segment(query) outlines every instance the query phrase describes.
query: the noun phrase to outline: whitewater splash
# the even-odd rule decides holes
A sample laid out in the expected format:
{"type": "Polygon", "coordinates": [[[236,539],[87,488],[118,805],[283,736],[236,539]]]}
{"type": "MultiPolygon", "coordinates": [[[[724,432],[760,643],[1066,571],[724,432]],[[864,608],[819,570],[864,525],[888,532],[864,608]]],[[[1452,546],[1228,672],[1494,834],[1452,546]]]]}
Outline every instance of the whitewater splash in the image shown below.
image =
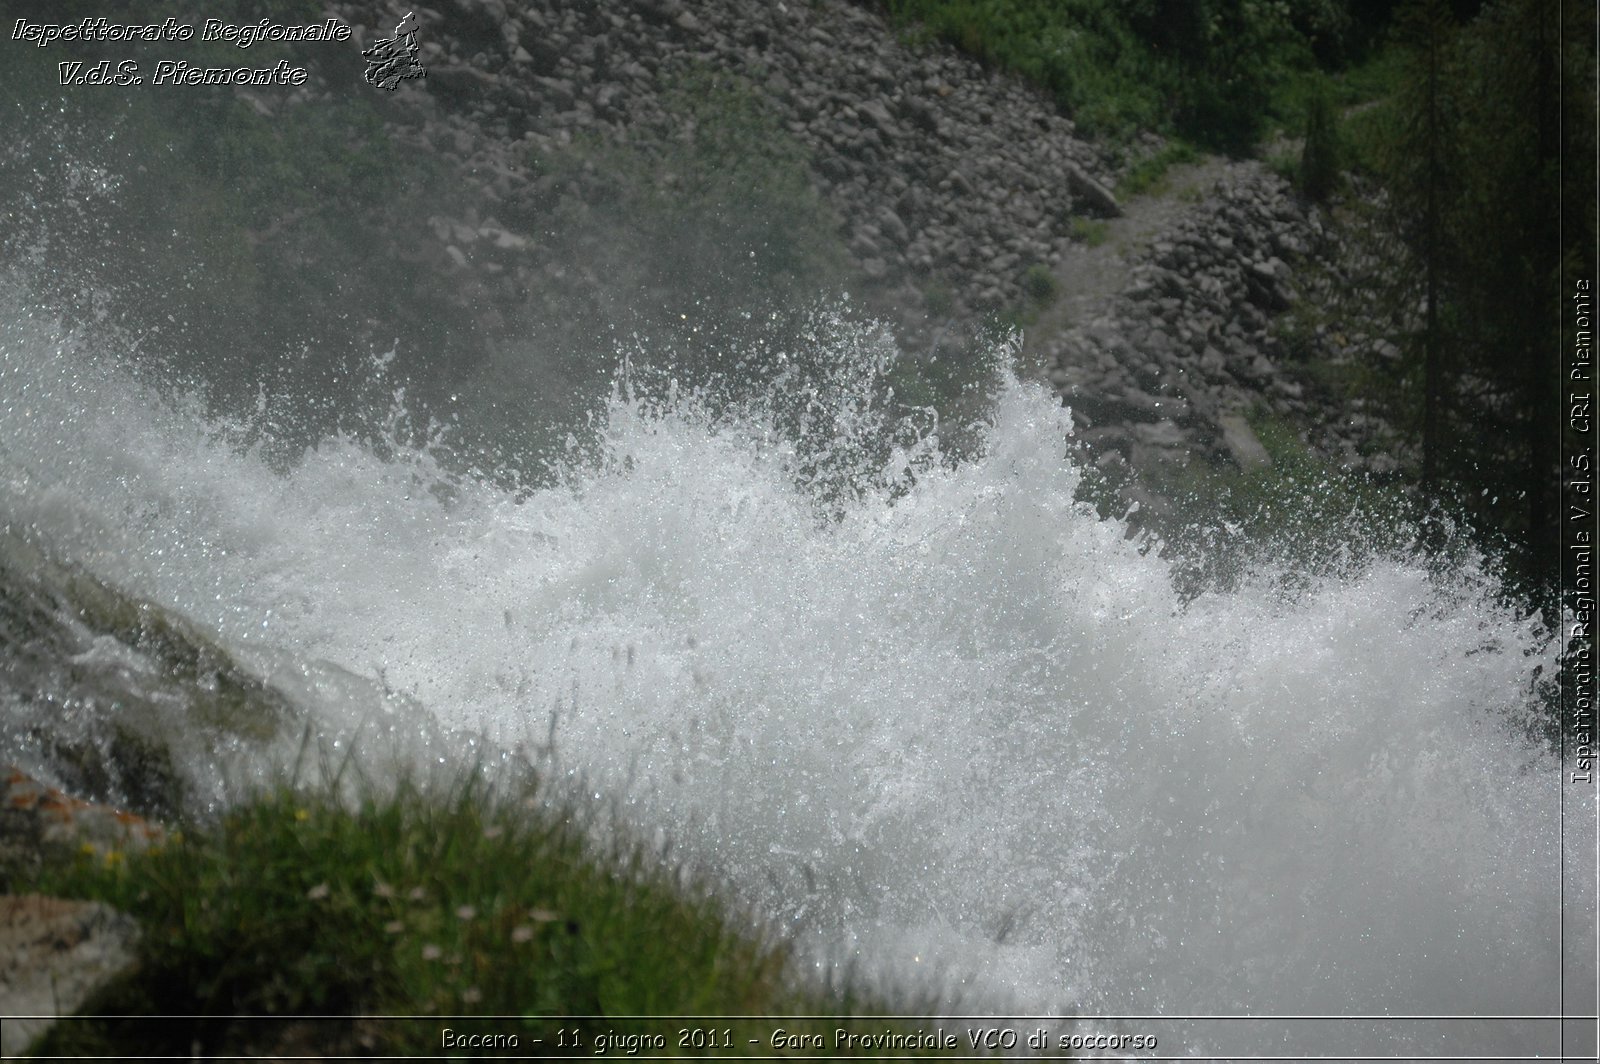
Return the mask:
{"type": "MultiPolygon", "coordinates": [[[[905,986],[928,981],[968,1010],[1172,1014],[1552,1014],[1560,1011],[1559,764],[1524,735],[1535,682],[1556,668],[1552,640],[1500,601],[1481,566],[1433,574],[1417,559],[1381,558],[1290,592],[1266,562],[1234,588],[1184,599],[1159,553],[1075,500],[1080,474],[1065,454],[1071,416],[1040,388],[1003,379],[976,459],[947,463],[926,414],[896,410],[878,383],[889,358],[877,333],[836,320],[819,331],[810,374],[784,373],[760,396],[717,401],[624,379],[549,484],[519,488],[449,468],[437,446],[330,438],[284,472],[243,441],[250,433],[167,399],[44,321],[16,314],[0,336],[0,467],[5,523],[134,593],[181,612],[276,683],[333,668],[424,709],[432,722],[534,752],[817,945],[818,953],[905,986]]],[[[314,713],[348,714],[339,685],[300,683],[314,713]]],[[[1471,1051],[1519,1051],[1519,1027],[1486,1025],[1471,1051]]],[[[1395,1053],[1393,1029],[1365,1044],[1342,1028],[1340,1046],[1395,1053]]],[[[1592,928],[1592,912],[1567,912],[1568,935],[1592,928]]]]}

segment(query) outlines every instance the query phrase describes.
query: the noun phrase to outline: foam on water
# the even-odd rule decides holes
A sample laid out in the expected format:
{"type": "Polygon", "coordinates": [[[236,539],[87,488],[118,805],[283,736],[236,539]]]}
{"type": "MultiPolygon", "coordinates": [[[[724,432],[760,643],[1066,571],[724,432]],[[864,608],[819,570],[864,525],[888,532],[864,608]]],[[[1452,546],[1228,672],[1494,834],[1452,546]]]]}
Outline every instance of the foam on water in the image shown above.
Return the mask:
{"type": "MultiPolygon", "coordinates": [[[[1073,499],[1080,475],[1065,455],[1071,417],[1039,387],[1004,380],[978,458],[952,468],[929,437],[907,430],[883,448],[860,446],[877,414],[848,388],[816,391],[797,432],[774,393],[729,406],[622,384],[555,484],[517,491],[445,470],[431,449],[330,439],[282,473],[220,425],[82,352],[47,323],[13,316],[0,344],[0,469],[6,519],[132,591],[182,611],[259,669],[322,661],[409,695],[447,726],[538,749],[554,731],[554,764],[829,952],[910,981],[919,965],[970,1008],[1213,1013],[1548,1013],[1558,1011],[1558,765],[1516,734],[1537,670],[1555,668],[1551,642],[1499,601],[1480,566],[1432,575],[1419,560],[1388,557],[1289,594],[1266,563],[1235,589],[1182,600],[1167,561],[1073,499]]],[[[862,372],[861,333],[834,322],[834,383],[862,372]]]]}

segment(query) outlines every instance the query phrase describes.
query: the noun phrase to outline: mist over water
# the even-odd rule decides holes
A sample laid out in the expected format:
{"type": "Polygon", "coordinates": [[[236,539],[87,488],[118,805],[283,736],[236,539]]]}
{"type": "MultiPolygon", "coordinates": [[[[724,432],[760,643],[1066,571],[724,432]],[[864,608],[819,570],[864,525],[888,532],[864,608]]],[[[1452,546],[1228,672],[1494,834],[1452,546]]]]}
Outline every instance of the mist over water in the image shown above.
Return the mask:
{"type": "MultiPolygon", "coordinates": [[[[1527,735],[1536,684],[1557,667],[1553,641],[1504,602],[1483,563],[1434,572],[1420,557],[1385,557],[1299,581],[1261,560],[1232,588],[1182,596],[1161,553],[1075,499],[1081,474],[1066,454],[1072,418],[1043,388],[1001,376],[976,458],[946,462],[930,413],[899,408],[881,385],[890,350],[882,333],[839,317],[819,319],[814,344],[755,393],[708,396],[643,373],[624,374],[547,480],[518,487],[505,471],[462,472],[443,441],[418,445],[395,409],[374,412],[370,433],[329,438],[284,469],[260,445],[266,421],[293,418],[264,393],[257,422],[224,422],[136,380],[119,353],[65,336],[45,315],[9,308],[0,330],[0,518],[71,562],[188,617],[251,667],[292,688],[331,734],[366,716],[396,727],[483,734],[616,804],[626,819],[793,930],[824,959],[853,961],[869,978],[934,987],[967,1012],[1548,1014],[1559,1011],[1559,764],[1527,735]]],[[[1514,1051],[1516,1031],[1495,1027],[1485,1051],[1514,1051]]],[[[415,757],[474,757],[433,739],[415,757]]],[[[1592,926],[1592,913],[1567,913],[1568,933],[1592,926]]]]}

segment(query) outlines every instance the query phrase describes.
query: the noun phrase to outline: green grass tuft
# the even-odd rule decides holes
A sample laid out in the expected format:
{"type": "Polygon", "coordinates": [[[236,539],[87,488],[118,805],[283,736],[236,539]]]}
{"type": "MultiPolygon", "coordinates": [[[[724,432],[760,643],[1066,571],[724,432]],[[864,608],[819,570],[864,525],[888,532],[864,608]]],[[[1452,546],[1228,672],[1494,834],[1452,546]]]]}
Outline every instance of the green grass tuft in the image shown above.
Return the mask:
{"type": "MultiPolygon", "coordinates": [[[[553,803],[531,781],[494,787],[474,772],[440,794],[409,783],[344,804],[329,794],[280,788],[233,810],[214,826],[188,827],[162,851],[110,860],[85,857],[45,870],[34,890],[102,900],[136,917],[142,928],[137,970],[104,988],[82,1011],[102,1018],[58,1024],[34,1049],[49,1054],[113,1054],[134,1045],[145,1053],[438,1052],[443,1023],[429,1018],[496,1016],[495,1021],[453,1021],[457,1031],[483,1030],[518,1035],[521,1047],[592,1046],[602,1032],[669,1033],[669,1052],[677,1052],[676,1026],[603,1017],[832,1014],[877,1004],[802,978],[791,947],[626,836],[569,803],[553,803]],[[422,1016],[415,1022],[359,1020],[355,1016],[422,1016]],[[292,1018],[308,1015],[351,1018],[314,1024],[292,1018]],[[154,1021],[156,1013],[191,1019],[154,1021]]],[[[738,1048],[769,1036],[772,1023],[715,1023],[738,1048]]],[[[785,1021],[788,1029],[831,1035],[835,1022],[785,1021]]]]}
{"type": "Polygon", "coordinates": [[[1033,264],[1024,271],[1021,282],[1022,289],[1029,300],[1041,307],[1047,306],[1055,300],[1059,291],[1059,284],[1049,267],[1042,264],[1033,264]]]}
{"type": "Polygon", "coordinates": [[[1074,217],[1070,226],[1070,232],[1073,239],[1083,243],[1091,248],[1103,245],[1109,237],[1109,227],[1104,220],[1074,217]]]}
{"type": "Polygon", "coordinates": [[[1174,140],[1158,152],[1132,166],[1119,183],[1115,195],[1122,200],[1145,194],[1159,194],[1165,190],[1167,174],[1172,167],[1196,161],[1200,156],[1190,144],[1174,140]]]}

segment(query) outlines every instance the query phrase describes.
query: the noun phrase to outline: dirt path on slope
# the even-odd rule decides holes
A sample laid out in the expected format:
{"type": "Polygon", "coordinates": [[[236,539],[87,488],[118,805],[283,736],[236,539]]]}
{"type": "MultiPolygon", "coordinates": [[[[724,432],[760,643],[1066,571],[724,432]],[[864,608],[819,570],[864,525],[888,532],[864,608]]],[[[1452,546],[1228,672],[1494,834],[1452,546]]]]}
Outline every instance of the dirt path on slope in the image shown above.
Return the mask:
{"type": "Polygon", "coordinates": [[[1093,222],[1103,228],[1104,239],[1094,246],[1076,241],[1053,271],[1059,296],[1024,332],[1024,341],[1019,360],[1019,373],[1026,379],[1042,379],[1048,374],[1050,340],[1073,327],[1092,321],[1116,294],[1129,285],[1131,267],[1140,257],[1139,253],[1187,212],[1226,175],[1243,164],[1220,156],[1207,156],[1197,161],[1171,167],[1150,190],[1121,202],[1122,216],[1093,222]]]}

